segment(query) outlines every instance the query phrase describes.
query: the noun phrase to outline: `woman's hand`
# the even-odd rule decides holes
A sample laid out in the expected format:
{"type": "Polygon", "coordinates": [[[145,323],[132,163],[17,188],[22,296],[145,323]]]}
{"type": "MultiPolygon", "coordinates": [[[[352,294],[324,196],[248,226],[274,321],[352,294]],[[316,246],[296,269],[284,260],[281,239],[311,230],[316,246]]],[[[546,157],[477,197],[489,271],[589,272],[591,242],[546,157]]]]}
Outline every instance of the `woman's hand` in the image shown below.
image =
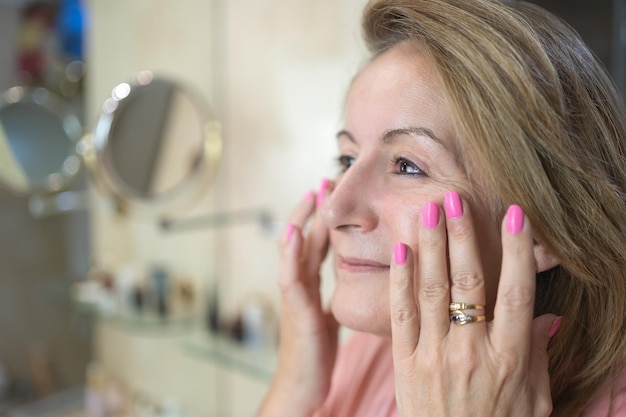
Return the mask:
{"type": "Polygon", "coordinates": [[[320,267],[327,254],[328,248],[328,231],[316,209],[327,194],[332,184],[324,180],[317,195],[312,192],[308,193],[291,216],[281,243],[282,260],[279,281],[281,292],[281,323],[278,367],[268,394],[265,399],[260,411],[260,416],[277,417],[284,416],[295,417],[312,415],[314,411],[321,406],[329,391],[331,376],[337,350],[338,336],[338,325],[331,313],[323,310],[320,292],[320,267]],[[303,229],[313,216],[308,232],[304,236],[303,229]]]}
{"type": "MultiPolygon", "coordinates": [[[[391,268],[390,287],[391,320],[397,403],[401,417],[427,416],[431,417],[452,416],[457,417],[536,416],[545,417],[551,413],[552,407],[548,370],[547,343],[559,324],[554,315],[546,315],[533,319],[536,268],[531,227],[520,206],[510,206],[502,226],[503,257],[493,322],[481,321],[458,325],[451,323],[449,305],[452,301],[485,305],[485,285],[476,236],[468,206],[455,210],[446,203],[446,219],[440,219],[440,208],[432,202],[424,207],[419,239],[419,260],[415,266],[411,249],[402,243],[396,244],[391,268]]],[[[486,312],[470,308],[464,312],[479,317],[486,312]]],[[[461,201],[453,191],[446,196],[446,201],[461,201]]]]}

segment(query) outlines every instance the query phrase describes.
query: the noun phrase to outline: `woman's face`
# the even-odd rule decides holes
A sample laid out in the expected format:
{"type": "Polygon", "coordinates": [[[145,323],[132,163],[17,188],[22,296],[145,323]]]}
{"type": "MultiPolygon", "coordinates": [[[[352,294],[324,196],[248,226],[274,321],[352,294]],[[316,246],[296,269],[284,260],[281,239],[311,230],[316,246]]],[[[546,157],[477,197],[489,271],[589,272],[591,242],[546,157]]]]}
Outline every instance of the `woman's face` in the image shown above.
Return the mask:
{"type": "Polygon", "coordinates": [[[418,230],[422,208],[426,202],[435,202],[441,206],[446,192],[454,189],[470,203],[483,259],[486,280],[488,309],[493,308],[501,258],[500,227],[484,208],[477,206],[479,199],[469,194],[469,183],[456,150],[456,138],[451,111],[442,92],[433,63],[426,55],[407,45],[400,44],[378,57],[355,79],[348,96],[344,129],[338,134],[340,162],[344,170],[322,208],[324,221],[329,228],[336,280],[336,286],[331,305],[335,318],[352,329],[390,335],[389,300],[389,268],[394,244],[401,240],[413,248],[416,265],[419,257],[418,230]]]}

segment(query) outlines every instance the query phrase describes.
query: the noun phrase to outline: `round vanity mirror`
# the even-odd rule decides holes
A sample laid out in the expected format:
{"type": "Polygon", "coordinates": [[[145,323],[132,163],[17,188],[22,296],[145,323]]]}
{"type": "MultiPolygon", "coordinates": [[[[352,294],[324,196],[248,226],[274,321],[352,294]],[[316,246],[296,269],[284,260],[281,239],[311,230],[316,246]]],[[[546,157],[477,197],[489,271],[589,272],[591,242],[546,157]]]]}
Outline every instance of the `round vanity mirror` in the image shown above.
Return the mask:
{"type": "Polygon", "coordinates": [[[16,86],[4,92],[0,98],[0,181],[4,186],[17,193],[25,195],[55,193],[66,188],[80,171],[81,162],[76,150],[76,145],[82,134],[82,126],[72,106],[45,88],[31,88],[16,86]]]}
{"type": "Polygon", "coordinates": [[[221,125],[211,118],[207,106],[197,95],[170,79],[154,77],[152,72],[141,72],[133,83],[121,83],[112,90],[111,96],[104,103],[101,115],[92,134],[81,142],[80,150],[93,174],[93,178],[101,190],[126,203],[152,208],[171,207],[201,196],[208,186],[216,171],[216,167],[221,154],[221,125]]]}

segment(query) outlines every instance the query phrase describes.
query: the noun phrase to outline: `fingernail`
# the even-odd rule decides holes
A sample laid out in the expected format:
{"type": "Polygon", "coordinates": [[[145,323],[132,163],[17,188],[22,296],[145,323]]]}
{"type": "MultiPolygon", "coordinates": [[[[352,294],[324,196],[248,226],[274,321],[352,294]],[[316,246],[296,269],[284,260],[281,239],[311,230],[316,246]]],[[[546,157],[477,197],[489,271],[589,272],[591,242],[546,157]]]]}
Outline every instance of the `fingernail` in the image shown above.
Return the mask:
{"type": "Polygon", "coordinates": [[[508,209],[506,217],[506,223],[507,231],[512,234],[517,234],[522,230],[524,222],[524,214],[523,210],[520,206],[516,205],[511,205],[508,209]]]}
{"type": "Polygon", "coordinates": [[[454,191],[449,191],[445,196],[445,208],[447,217],[452,219],[456,219],[462,217],[463,213],[463,207],[461,199],[458,193],[454,191]]]}
{"type": "Polygon", "coordinates": [[[401,265],[405,264],[407,257],[407,252],[406,245],[400,242],[399,242],[395,244],[394,251],[394,261],[397,265],[401,265]]]}
{"type": "Polygon", "coordinates": [[[439,207],[435,203],[429,202],[424,206],[423,213],[423,222],[426,227],[430,229],[436,227],[439,221],[439,207]]]}
{"type": "Polygon", "coordinates": [[[303,199],[304,201],[305,199],[305,201],[310,199],[314,196],[314,192],[313,190],[309,190],[305,195],[303,199]]]}
{"type": "Polygon", "coordinates": [[[553,337],[561,326],[563,317],[562,316],[558,316],[552,323],[549,329],[548,333],[549,337],[553,337]]]}
{"type": "Polygon", "coordinates": [[[288,223],[286,227],[285,236],[285,241],[288,242],[289,242],[293,233],[294,227],[295,226],[291,223],[288,223]]]}
{"type": "Polygon", "coordinates": [[[316,202],[316,207],[320,207],[323,201],[325,192],[328,186],[328,180],[326,179],[322,179],[322,180],[316,202]]]}

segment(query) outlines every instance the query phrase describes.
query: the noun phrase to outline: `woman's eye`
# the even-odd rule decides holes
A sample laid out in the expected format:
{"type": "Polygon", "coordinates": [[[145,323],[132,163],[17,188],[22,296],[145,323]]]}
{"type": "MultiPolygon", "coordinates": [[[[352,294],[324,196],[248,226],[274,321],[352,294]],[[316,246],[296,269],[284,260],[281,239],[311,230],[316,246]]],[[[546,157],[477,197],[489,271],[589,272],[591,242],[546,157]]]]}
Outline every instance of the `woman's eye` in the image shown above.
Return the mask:
{"type": "Polygon", "coordinates": [[[423,175],[424,171],[415,164],[408,160],[400,157],[396,157],[398,158],[394,158],[394,166],[398,174],[403,175],[423,175]]]}
{"type": "Polygon", "coordinates": [[[342,173],[346,171],[354,163],[355,159],[354,157],[347,155],[342,155],[337,158],[337,159],[340,169],[342,173]]]}

